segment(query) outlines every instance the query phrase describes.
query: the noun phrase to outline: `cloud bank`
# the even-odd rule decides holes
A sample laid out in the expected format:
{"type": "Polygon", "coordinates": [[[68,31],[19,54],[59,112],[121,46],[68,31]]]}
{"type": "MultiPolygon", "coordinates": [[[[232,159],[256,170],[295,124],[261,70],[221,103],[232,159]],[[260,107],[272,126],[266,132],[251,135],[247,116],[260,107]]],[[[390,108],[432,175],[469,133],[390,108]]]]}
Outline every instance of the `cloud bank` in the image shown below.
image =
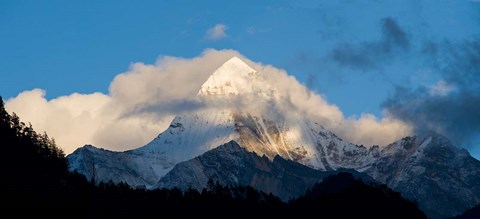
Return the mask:
{"type": "MultiPolygon", "coordinates": [[[[412,127],[386,113],[383,118],[377,118],[370,114],[364,114],[357,118],[353,117],[346,118],[337,106],[328,102],[323,96],[312,92],[283,70],[249,60],[238,52],[233,50],[218,50],[207,49],[200,56],[189,59],[167,56],[159,58],[155,64],[133,63],[129,70],[116,76],[111,83],[108,94],[97,93],[89,94],[73,94],[56,98],[49,100],[45,99],[45,91],[38,89],[23,92],[16,97],[7,100],[6,107],[9,112],[15,112],[25,121],[30,121],[37,131],[45,131],[55,138],[58,144],[68,153],[85,144],[90,144],[109,149],[119,151],[135,148],[146,144],[162,131],[166,129],[175,114],[189,113],[207,107],[215,107],[198,101],[196,95],[202,85],[213,72],[227,60],[234,56],[240,57],[252,67],[262,73],[267,79],[272,81],[279,93],[288,100],[289,106],[318,122],[341,137],[354,143],[368,145],[384,145],[411,133],[412,127]]],[[[243,101],[250,104],[254,101],[245,98],[243,101]]]]}

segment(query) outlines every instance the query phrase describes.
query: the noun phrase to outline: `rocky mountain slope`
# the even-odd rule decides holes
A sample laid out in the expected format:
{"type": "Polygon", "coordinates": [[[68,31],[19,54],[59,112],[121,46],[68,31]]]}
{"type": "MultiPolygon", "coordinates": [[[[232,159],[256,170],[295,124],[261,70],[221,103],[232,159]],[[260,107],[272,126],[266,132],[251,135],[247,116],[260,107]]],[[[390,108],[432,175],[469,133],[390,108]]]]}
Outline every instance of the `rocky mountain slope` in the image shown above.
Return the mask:
{"type": "MultiPolygon", "coordinates": [[[[456,147],[443,137],[433,133],[414,137],[407,137],[387,146],[381,147],[375,146],[367,148],[346,142],[299,112],[286,110],[278,110],[278,106],[288,107],[288,102],[281,96],[272,82],[238,58],[232,58],[215,71],[202,86],[197,96],[198,100],[208,106],[191,113],[175,117],[169,128],[160,134],[148,144],[137,149],[123,152],[113,152],[89,146],[80,148],[68,156],[71,171],[76,171],[97,182],[104,181],[125,182],[133,186],[143,186],[150,188],[167,184],[158,183],[169,172],[179,163],[190,160],[204,153],[233,140],[247,150],[274,161],[277,155],[321,171],[330,171],[345,168],[366,173],[378,181],[386,184],[406,197],[417,201],[421,209],[431,217],[439,218],[457,215],[480,202],[480,162],[469,155],[467,151],[456,147]],[[261,102],[253,107],[243,103],[238,107],[240,102],[245,100],[261,102]]],[[[226,178],[226,182],[234,179],[226,178]]],[[[200,186],[191,183],[187,185],[200,186]]]]}
{"type": "Polygon", "coordinates": [[[218,68],[202,86],[197,96],[199,100],[215,107],[202,109],[190,114],[176,116],[167,130],[163,132],[148,144],[140,148],[124,152],[112,152],[98,149],[98,153],[90,153],[96,150],[91,147],[81,148],[68,156],[71,170],[84,174],[91,180],[95,169],[95,181],[108,181],[119,182],[124,181],[134,186],[145,186],[149,189],[176,164],[193,158],[229,141],[234,140],[248,150],[272,159],[277,155],[320,170],[334,170],[340,168],[363,169],[367,168],[377,154],[378,148],[367,149],[342,140],[326,129],[297,112],[289,112],[288,115],[283,115],[267,104],[263,110],[240,110],[235,108],[235,101],[240,95],[245,96],[253,95],[253,99],[273,104],[285,104],[272,85],[259,73],[252,69],[238,58],[234,57],[218,68]]]}
{"type": "MultiPolygon", "coordinates": [[[[304,194],[310,188],[316,183],[321,181],[325,177],[337,174],[337,171],[321,171],[313,169],[290,160],[287,160],[278,155],[272,160],[265,156],[261,157],[253,152],[249,152],[244,148],[234,141],[230,141],[195,158],[178,164],[158,182],[155,188],[178,188],[185,190],[192,188],[196,189],[200,191],[208,186],[209,181],[217,182],[223,185],[242,186],[251,186],[266,193],[271,193],[286,201],[304,194]]],[[[345,169],[340,171],[352,173],[358,178],[368,183],[377,183],[372,178],[365,174],[361,174],[353,170],[347,170],[345,169]]]]}
{"type": "Polygon", "coordinates": [[[455,216],[474,206],[476,203],[480,203],[480,162],[469,155],[465,149],[461,149],[455,146],[446,138],[435,133],[429,133],[421,136],[407,137],[382,148],[380,155],[371,166],[365,172],[380,182],[399,192],[406,198],[417,201],[420,207],[429,217],[438,218],[455,216]]]}

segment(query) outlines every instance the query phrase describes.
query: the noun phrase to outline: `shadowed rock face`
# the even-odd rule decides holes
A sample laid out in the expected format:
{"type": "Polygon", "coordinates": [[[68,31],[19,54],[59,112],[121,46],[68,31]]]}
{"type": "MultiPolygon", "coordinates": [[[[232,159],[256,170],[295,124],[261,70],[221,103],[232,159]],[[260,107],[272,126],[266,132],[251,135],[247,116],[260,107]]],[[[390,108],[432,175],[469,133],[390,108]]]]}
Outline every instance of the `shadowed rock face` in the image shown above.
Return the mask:
{"type": "Polygon", "coordinates": [[[404,197],[416,201],[421,209],[430,217],[436,218],[449,217],[460,214],[480,202],[480,162],[469,155],[467,151],[453,146],[451,142],[443,136],[433,133],[427,135],[412,137],[406,137],[399,141],[384,147],[381,151],[382,156],[365,172],[380,182],[386,184],[391,188],[401,193],[404,197]]]}
{"type": "MultiPolygon", "coordinates": [[[[166,154],[142,150],[134,150],[120,153],[103,150],[88,146],[69,156],[71,166],[91,179],[95,170],[97,182],[112,179],[135,186],[150,185],[146,187],[158,186],[203,189],[210,178],[227,185],[249,185],[266,192],[271,192],[285,199],[301,194],[316,181],[325,176],[320,171],[307,168],[293,168],[297,163],[288,160],[283,156],[291,156],[296,153],[281,154],[283,157],[275,155],[271,163],[267,156],[259,157],[265,147],[262,143],[266,136],[246,122],[237,128],[249,133],[238,139],[247,146],[241,145],[229,150],[222,147],[208,151],[204,155],[176,165],[168,160],[166,154]],[[175,166],[174,171],[161,178],[175,166]],[[286,161],[289,165],[279,165],[286,161]],[[154,167],[162,167],[156,172],[154,167]]],[[[423,136],[407,137],[385,147],[364,148],[356,146],[346,147],[332,134],[319,131],[319,147],[323,153],[316,154],[321,164],[329,164],[325,170],[340,169],[345,166],[367,174],[379,182],[384,183],[394,190],[400,192],[404,197],[417,202],[419,206],[429,217],[440,218],[458,215],[480,202],[480,162],[469,155],[467,151],[453,146],[449,140],[442,136],[432,133],[423,136]]],[[[271,136],[282,132],[271,127],[271,136]]],[[[264,151],[274,155],[274,150],[264,151]]],[[[269,138],[278,140],[278,137],[269,138]]],[[[271,126],[266,122],[266,127],[271,126]]]]}
{"type": "MultiPolygon", "coordinates": [[[[207,187],[209,179],[224,185],[240,185],[244,186],[248,185],[267,193],[271,193],[285,200],[297,197],[303,194],[317,182],[321,181],[324,177],[338,173],[335,171],[319,171],[289,160],[286,160],[277,155],[273,160],[269,160],[266,156],[260,157],[255,153],[249,152],[234,141],[231,141],[191,160],[177,164],[166,176],[164,176],[156,186],[158,188],[172,188],[176,187],[185,190],[191,188],[201,190],[207,187]]],[[[353,173],[357,176],[367,182],[374,182],[371,178],[366,175],[358,173],[352,170],[343,170],[353,173]]]]}
{"type": "MultiPolygon", "coordinates": [[[[387,185],[394,190],[399,192],[406,198],[416,201],[421,209],[431,218],[441,218],[460,214],[480,202],[480,162],[470,156],[466,150],[455,147],[444,137],[434,133],[425,136],[408,137],[378,150],[378,156],[364,172],[379,182],[387,185]]],[[[249,185],[265,192],[270,192],[285,200],[300,195],[316,182],[331,174],[332,171],[318,171],[277,156],[271,161],[265,156],[260,158],[257,154],[247,151],[235,142],[230,142],[189,161],[179,163],[174,169],[161,179],[157,186],[170,188],[177,187],[184,189],[191,187],[199,190],[206,187],[208,180],[217,181],[226,185],[249,185]]]]}

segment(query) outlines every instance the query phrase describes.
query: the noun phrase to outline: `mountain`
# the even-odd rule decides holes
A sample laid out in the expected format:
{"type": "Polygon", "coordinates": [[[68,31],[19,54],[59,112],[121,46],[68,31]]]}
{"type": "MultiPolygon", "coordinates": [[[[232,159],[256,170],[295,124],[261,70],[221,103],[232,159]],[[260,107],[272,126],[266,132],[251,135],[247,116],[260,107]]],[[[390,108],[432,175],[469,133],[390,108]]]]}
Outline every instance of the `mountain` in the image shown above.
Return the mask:
{"type": "Polygon", "coordinates": [[[148,144],[140,148],[124,152],[114,152],[87,146],[78,149],[67,157],[70,164],[70,170],[85,174],[89,180],[95,175],[95,181],[102,181],[125,182],[133,186],[145,186],[149,189],[154,185],[179,162],[186,161],[227,142],[234,140],[247,150],[272,159],[277,155],[320,170],[334,170],[339,168],[358,169],[364,169],[371,163],[378,152],[378,148],[367,149],[344,141],[317,123],[311,121],[298,112],[292,111],[286,115],[269,106],[276,105],[285,105],[285,98],[280,96],[270,81],[266,80],[264,76],[250,67],[238,58],[234,57],[217,69],[201,87],[196,98],[214,107],[202,109],[190,114],[176,116],[169,127],[148,144]],[[256,101],[265,102],[265,109],[246,109],[238,110],[235,105],[237,101],[241,101],[252,97],[256,101]]]}
{"type": "Polygon", "coordinates": [[[277,155],[273,160],[269,160],[266,156],[260,157],[256,153],[247,151],[234,141],[230,141],[195,158],[178,164],[158,182],[155,188],[179,188],[186,191],[189,187],[200,191],[208,186],[209,181],[217,182],[223,185],[232,185],[251,186],[259,190],[267,193],[271,193],[285,200],[303,195],[308,189],[323,178],[329,174],[327,172],[319,171],[302,165],[295,162],[286,160],[277,155]]]}
{"type": "Polygon", "coordinates": [[[87,146],[78,149],[67,157],[71,171],[76,171],[97,182],[127,182],[130,186],[152,188],[178,164],[192,159],[230,141],[235,141],[246,150],[274,161],[277,155],[285,159],[297,162],[320,171],[331,171],[341,169],[351,169],[368,174],[376,180],[387,185],[407,198],[417,201],[421,209],[430,217],[439,218],[457,215],[479,203],[480,162],[471,157],[467,151],[456,147],[444,137],[434,133],[429,133],[419,136],[407,137],[384,147],[373,146],[368,148],[356,145],[343,140],[289,105],[289,97],[282,96],[272,79],[250,67],[239,58],[234,57],[218,68],[200,88],[196,98],[206,106],[193,112],[175,117],[168,128],[145,146],[125,152],[114,152],[87,146]]]}
{"type": "Polygon", "coordinates": [[[379,158],[365,172],[380,182],[384,183],[394,190],[399,192],[405,197],[418,202],[420,208],[427,213],[429,217],[438,218],[449,217],[457,215],[472,207],[480,202],[480,162],[469,155],[465,149],[461,149],[455,146],[445,137],[435,133],[430,132],[421,136],[407,137],[400,140],[381,149],[379,158]]]}
{"type": "MultiPolygon", "coordinates": [[[[316,183],[328,176],[339,173],[336,171],[321,171],[313,169],[293,161],[285,159],[278,155],[271,160],[265,156],[261,157],[254,153],[247,150],[234,141],[230,141],[195,158],[178,164],[158,182],[155,188],[178,188],[185,190],[192,188],[196,189],[200,191],[208,186],[209,181],[217,182],[222,185],[239,186],[250,186],[266,193],[271,193],[285,201],[302,195],[316,183]]],[[[352,170],[341,170],[346,172],[350,172],[360,179],[371,184],[375,182],[372,178],[365,174],[361,174],[352,170]]]]}

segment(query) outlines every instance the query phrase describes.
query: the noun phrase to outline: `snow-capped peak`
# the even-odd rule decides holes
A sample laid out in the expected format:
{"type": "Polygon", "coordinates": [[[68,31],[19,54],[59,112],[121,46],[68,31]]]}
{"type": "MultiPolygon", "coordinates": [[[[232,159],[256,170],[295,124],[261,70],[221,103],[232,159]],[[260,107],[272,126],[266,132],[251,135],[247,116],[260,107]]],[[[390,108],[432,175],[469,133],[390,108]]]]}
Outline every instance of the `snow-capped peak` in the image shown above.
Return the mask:
{"type": "Polygon", "coordinates": [[[239,58],[235,56],[228,60],[214,72],[220,75],[220,72],[225,71],[228,73],[236,73],[240,74],[242,73],[246,74],[245,73],[257,72],[253,69],[242,60],[239,58]]]}
{"type": "Polygon", "coordinates": [[[198,94],[201,95],[223,95],[227,96],[236,95],[251,90],[252,83],[258,75],[258,72],[249,66],[243,61],[237,57],[233,57],[227,61],[214,72],[202,86],[198,94]]]}
{"type": "MultiPolygon", "coordinates": [[[[143,147],[125,152],[115,152],[99,149],[89,146],[79,149],[67,157],[71,170],[81,173],[97,182],[125,182],[132,186],[142,186],[149,188],[155,185],[179,163],[194,159],[194,165],[183,169],[187,175],[207,183],[209,179],[197,157],[217,147],[233,140],[250,152],[273,159],[278,156],[324,171],[347,168],[366,173],[378,181],[401,193],[405,197],[417,200],[420,207],[431,217],[445,218],[456,215],[480,202],[480,162],[471,157],[467,151],[454,147],[448,139],[430,131],[419,137],[408,137],[381,148],[373,147],[369,149],[344,141],[289,105],[289,101],[276,86],[275,76],[269,75],[268,69],[256,71],[239,58],[233,57],[217,69],[201,87],[197,97],[206,103],[204,108],[193,113],[177,116],[172,122],[170,127],[149,143],[143,147]],[[430,194],[436,194],[434,200],[430,194]]],[[[231,164],[243,171],[248,166],[242,160],[231,164]]],[[[238,181],[237,175],[228,175],[226,180],[238,181]]],[[[232,157],[239,154],[231,153],[232,157]]],[[[262,168],[269,167],[262,164],[262,168]]],[[[183,183],[188,181],[177,181],[183,183]]]]}

